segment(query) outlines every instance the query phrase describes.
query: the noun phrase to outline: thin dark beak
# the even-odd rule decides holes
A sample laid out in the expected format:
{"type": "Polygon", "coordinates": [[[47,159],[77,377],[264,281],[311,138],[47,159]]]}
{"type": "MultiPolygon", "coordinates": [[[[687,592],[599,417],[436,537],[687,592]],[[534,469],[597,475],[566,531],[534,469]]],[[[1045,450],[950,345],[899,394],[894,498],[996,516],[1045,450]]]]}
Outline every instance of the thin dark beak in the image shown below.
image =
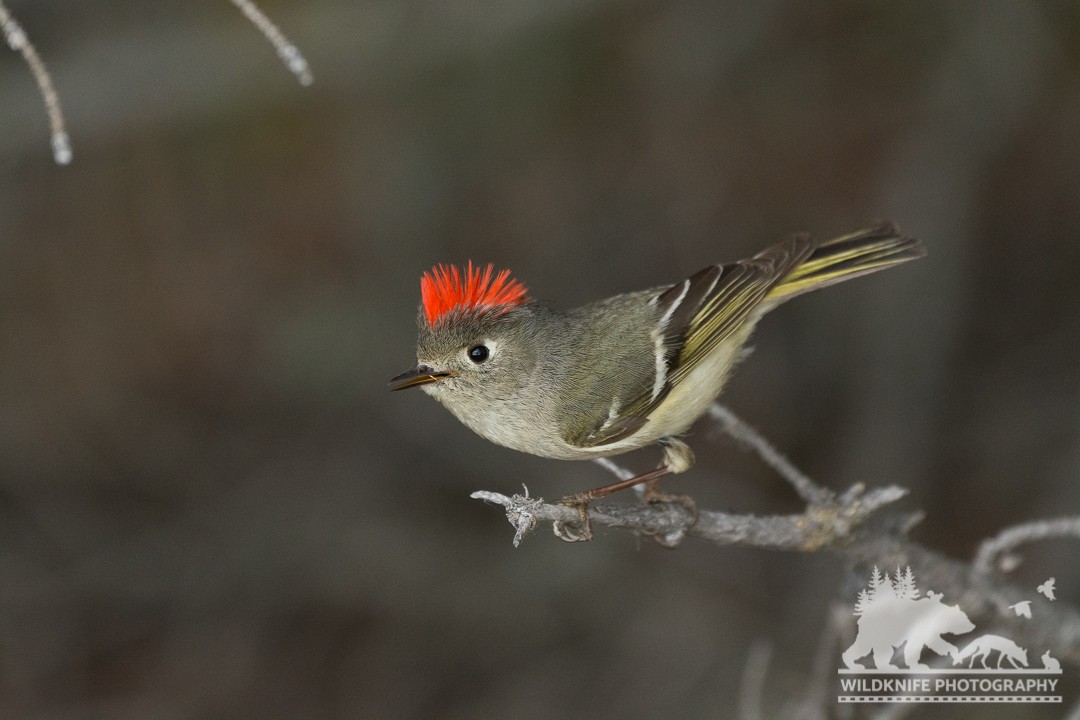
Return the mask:
{"type": "Polygon", "coordinates": [[[399,375],[389,381],[389,388],[392,392],[433,382],[446,377],[450,377],[454,376],[454,372],[444,371],[436,371],[424,365],[420,365],[413,369],[399,375]]]}

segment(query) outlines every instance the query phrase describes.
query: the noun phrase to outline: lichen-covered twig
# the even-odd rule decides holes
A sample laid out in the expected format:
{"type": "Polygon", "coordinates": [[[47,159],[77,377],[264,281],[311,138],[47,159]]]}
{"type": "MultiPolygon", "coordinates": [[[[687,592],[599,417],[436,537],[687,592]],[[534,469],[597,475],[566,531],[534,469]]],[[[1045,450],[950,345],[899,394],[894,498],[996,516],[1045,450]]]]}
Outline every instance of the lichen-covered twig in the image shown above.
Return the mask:
{"type": "MultiPolygon", "coordinates": [[[[587,507],[588,519],[592,525],[626,529],[661,540],[661,545],[674,546],[687,535],[722,544],[807,552],[827,549],[844,557],[853,573],[862,577],[870,565],[917,567],[928,585],[958,603],[970,616],[984,619],[987,629],[1002,629],[1028,645],[1047,649],[1064,662],[1080,663],[1080,611],[1061,601],[1042,608],[1042,623],[1019,623],[1008,607],[1030,598],[1031,590],[1003,583],[991,573],[996,558],[1021,544],[1045,538],[1080,535],[1080,518],[1063,518],[1029,523],[1008,530],[984,543],[973,563],[948,558],[911,540],[907,535],[923,515],[916,511],[884,513],[878,511],[905,496],[906,489],[890,486],[868,490],[860,483],[839,494],[815,484],[750,427],[719,405],[711,413],[728,432],[750,446],[795,487],[808,504],[801,514],[782,516],[741,515],[701,510],[695,523],[692,511],[677,503],[632,504],[619,506],[598,504],[587,507]]],[[[480,490],[471,497],[502,505],[514,529],[515,547],[542,522],[552,522],[562,539],[574,539],[565,529],[581,521],[578,509],[520,495],[511,497],[480,490]]],[[[630,472],[607,459],[600,463],[620,477],[630,472]]]]}
{"type": "Polygon", "coordinates": [[[57,164],[65,165],[71,162],[73,155],[69,137],[66,131],[64,118],[59,98],[54,88],[51,77],[36,50],[21,26],[12,16],[2,0],[0,0],[0,27],[10,48],[20,54],[31,71],[44,103],[51,130],[51,143],[54,159],[57,164]]]}
{"type": "MultiPolygon", "coordinates": [[[[852,537],[853,531],[878,509],[903,497],[906,491],[894,486],[867,491],[859,484],[828,504],[809,506],[804,513],[796,515],[772,516],[743,515],[701,510],[695,524],[691,511],[676,503],[658,503],[646,505],[619,505],[593,504],[586,510],[592,525],[629,529],[645,535],[656,536],[673,544],[686,535],[724,544],[752,546],[797,551],[812,551],[839,544],[852,537]]],[[[519,545],[526,535],[542,522],[572,525],[580,520],[579,510],[570,506],[545,503],[543,499],[520,495],[508,496],[488,491],[476,491],[471,497],[503,506],[515,530],[514,545],[519,545]]]]}
{"type": "Polygon", "coordinates": [[[252,0],[230,0],[267,39],[274,47],[278,55],[287,67],[296,77],[302,86],[312,85],[313,79],[309,64],[297,47],[288,40],[280,30],[261,10],[252,0]]]}

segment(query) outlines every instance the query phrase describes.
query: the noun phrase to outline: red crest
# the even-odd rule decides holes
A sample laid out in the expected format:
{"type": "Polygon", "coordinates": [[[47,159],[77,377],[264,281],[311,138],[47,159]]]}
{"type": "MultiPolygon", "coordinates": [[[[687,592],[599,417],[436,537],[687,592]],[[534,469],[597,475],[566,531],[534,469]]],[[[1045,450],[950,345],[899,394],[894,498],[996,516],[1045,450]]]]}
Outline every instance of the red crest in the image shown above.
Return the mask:
{"type": "Polygon", "coordinates": [[[521,283],[511,278],[509,270],[501,270],[493,277],[494,267],[490,263],[482,270],[470,261],[464,269],[454,266],[438,265],[421,277],[422,304],[429,325],[434,325],[438,319],[458,308],[477,311],[497,308],[504,312],[525,302],[527,290],[521,283]]]}

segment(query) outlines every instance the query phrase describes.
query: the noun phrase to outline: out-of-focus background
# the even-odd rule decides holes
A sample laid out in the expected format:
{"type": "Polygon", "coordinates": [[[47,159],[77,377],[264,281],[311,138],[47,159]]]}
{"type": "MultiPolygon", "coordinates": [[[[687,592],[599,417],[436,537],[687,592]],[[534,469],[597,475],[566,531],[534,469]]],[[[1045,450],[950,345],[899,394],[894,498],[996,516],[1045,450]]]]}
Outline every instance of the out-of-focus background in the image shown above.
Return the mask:
{"type": "MultiPolygon", "coordinates": [[[[609,481],[599,466],[529,458],[478,439],[421,392],[388,394],[385,381],[413,364],[419,274],[436,262],[475,260],[511,267],[538,299],[566,308],[609,294],[677,280],[707,264],[746,256],[794,230],[834,236],[889,217],[929,246],[928,259],[800,299],[767,318],[725,400],[827,486],[904,484],[927,516],[915,537],[959,559],[1007,524],[1080,511],[1080,6],[1073,2],[857,3],[559,0],[477,3],[266,0],[263,7],[310,59],[317,83],[303,90],[230,2],[8,1],[51,70],[65,109],[76,157],[68,168],[52,164],[43,109],[30,74],[15,52],[0,53],[0,718],[726,718],[734,715],[749,651],[757,640],[772,644],[765,705],[770,717],[805,693],[831,602],[849,603],[838,558],[720,547],[693,540],[673,552],[614,530],[572,547],[541,531],[515,550],[502,512],[468,498],[477,488],[555,497],[609,481]]],[[[692,436],[698,467],[666,484],[711,509],[767,513],[800,509],[788,486],[705,423],[692,436]]],[[[1016,582],[1032,586],[1055,574],[1061,602],[1080,601],[1076,544],[1049,541],[1028,547],[1016,582]]],[[[923,708],[916,717],[1061,717],[1061,707],[923,708]]],[[[639,471],[657,461],[652,450],[624,458],[639,471]]]]}

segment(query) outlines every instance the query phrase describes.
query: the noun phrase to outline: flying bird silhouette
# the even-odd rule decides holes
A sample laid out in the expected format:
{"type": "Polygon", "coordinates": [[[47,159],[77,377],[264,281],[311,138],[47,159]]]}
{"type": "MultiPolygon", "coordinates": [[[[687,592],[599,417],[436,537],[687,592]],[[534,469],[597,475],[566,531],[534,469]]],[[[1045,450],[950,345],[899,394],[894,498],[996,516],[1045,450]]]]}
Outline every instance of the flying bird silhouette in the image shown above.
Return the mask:
{"type": "Polygon", "coordinates": [[[1017,616],[1028,618],[1032,617],[1030,606],[1032,601],[1022,601],[1008,607],[1013,610],[1017,616]]]}
{"type": "Polygon", "coordinates": [[[1056,599],[1054,591],[1055,591],[1055,585],[1056,579],[1053,576],[1037,587],[1037,591],[1052,601],[1056,599]]]}

